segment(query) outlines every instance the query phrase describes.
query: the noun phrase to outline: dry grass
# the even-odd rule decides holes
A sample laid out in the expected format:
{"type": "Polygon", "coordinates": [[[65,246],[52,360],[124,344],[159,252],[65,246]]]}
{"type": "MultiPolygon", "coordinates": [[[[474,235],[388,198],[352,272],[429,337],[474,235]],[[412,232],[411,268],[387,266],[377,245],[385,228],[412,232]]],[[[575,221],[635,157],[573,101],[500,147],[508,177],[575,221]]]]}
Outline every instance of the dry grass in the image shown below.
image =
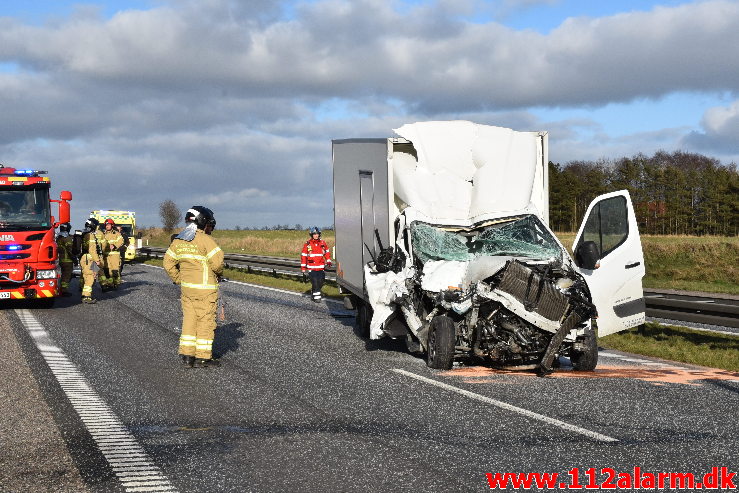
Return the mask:
{"type": "MultiPolygon", "coordinates": [[[[305,231],[280,230],[276,231],[252,230],[216,230],[213,234],[214,239],[225,252],[292,258],[298,258],[308,236],[305,231]]],[[[144,238],[144,245],[148,239],[150,246],[164,247],[169,244],[170,235],[165,233],[161,228],[153,228],[146,231],[144,238]]],[[[334,244],[334,236],[333,231],[327,231],[321,236],[328,244],[330,249],[334,244]]]]}

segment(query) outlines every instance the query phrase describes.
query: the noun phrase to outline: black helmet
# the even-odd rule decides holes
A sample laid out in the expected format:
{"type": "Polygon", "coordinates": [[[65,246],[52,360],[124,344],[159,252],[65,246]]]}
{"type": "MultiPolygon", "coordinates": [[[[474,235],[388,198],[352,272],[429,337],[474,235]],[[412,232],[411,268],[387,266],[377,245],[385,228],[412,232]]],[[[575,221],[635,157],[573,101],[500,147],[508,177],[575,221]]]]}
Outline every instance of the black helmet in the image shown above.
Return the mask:
{"type": "Polygon", "coordinates": [[[216,222],[213,212],[209,208],[202,206],[193,206],[186,212],[185,219],[185,223],[192,222],[196,224],[197,228],[203,230],[207,225],[211,225],[215,230],[216,222]]]}
{"type": "Polygon", "coordinates": [[[96,218],[90,217],[85,223],[85,228],[89,230],[89,231],[93,231],[98,227],[99,223],[99,222],[96,218]]]}
{"type": "Polygon", "coordinates": [[[60,232],[67,232],[67,233],[71,231],[71,227],[70,223],[62,223],[59,227],[60,232]]]}
{"type": "Polygon", "coordinates": [[[310,228],[309,233],[310,235],[317,234],[321,235],[321,229],[316,226],[314,226],[310,228]]]}

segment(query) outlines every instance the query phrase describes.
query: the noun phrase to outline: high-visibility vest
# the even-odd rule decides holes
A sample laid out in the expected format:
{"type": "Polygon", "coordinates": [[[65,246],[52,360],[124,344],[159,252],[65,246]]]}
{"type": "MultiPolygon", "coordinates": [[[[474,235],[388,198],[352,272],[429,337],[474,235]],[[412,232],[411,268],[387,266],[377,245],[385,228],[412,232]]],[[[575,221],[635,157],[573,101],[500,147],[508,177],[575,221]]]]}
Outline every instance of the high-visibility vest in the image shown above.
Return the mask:
{"type": "Polygon", "coordinates": [[[301,253],[301,268],[302,272],[316,270],[324,270],[327,264],[331,264],[330,252],[327,244],[323,239],[314,240],[312,238],[305,243],[301,253]]]}

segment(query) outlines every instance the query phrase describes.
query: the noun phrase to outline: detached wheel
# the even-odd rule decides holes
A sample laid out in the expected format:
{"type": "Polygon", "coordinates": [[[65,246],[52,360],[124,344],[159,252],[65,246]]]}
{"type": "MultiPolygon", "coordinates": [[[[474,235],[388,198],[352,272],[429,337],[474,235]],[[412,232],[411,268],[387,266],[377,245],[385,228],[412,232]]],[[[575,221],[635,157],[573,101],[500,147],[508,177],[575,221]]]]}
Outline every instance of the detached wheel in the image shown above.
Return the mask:
{"type": "Polygon", "coordinates": [[[588,329],[582,341],[584,348],[584,352],[573,352],[570,358],[574,370],[579,371],[592,371],[596,368],[598,360],[598,354],[597,337],[592,329],[588,329]]]}
{"type": "Polygon", "coordinates": [[[357,314],[356,319],[358,326],[360,336],[368,340],[370,336],[370,324],[372,319],[373,311],[371,305],[363,300],[357,300],[357,314]]]}
{"type": "Polygon", "coordinates": [[[454,357],[456,336],[454,323],[450,317],[443,316],[436,316],[431,322],[428,334],[428,345],[427,366],[436,369],[451,369],[454,357]]]}

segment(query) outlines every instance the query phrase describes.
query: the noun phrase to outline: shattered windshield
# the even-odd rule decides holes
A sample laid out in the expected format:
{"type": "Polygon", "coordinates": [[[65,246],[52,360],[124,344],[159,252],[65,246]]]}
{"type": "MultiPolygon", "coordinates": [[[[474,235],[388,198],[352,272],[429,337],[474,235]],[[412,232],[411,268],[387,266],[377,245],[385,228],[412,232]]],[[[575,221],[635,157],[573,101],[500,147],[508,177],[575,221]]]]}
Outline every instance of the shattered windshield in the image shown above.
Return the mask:
{"type": "Polygon", "coordinates": [[[11,189],[0,190],[0,230],[15,229],[45,229],[50,227],[49,187],[22,187],[18,186],[11,189]]]}
{"type": "Polygon", "coordinates": [[[481,256],[514,256],[540,259],[561,258],[562,252],[556,241],[535,215],[527,215],[470,230],[451,231],[417,221],[411,224],[411,234],[414,254],[424,263],[430,260],[449,260],[466,261],[481,256]]]}

